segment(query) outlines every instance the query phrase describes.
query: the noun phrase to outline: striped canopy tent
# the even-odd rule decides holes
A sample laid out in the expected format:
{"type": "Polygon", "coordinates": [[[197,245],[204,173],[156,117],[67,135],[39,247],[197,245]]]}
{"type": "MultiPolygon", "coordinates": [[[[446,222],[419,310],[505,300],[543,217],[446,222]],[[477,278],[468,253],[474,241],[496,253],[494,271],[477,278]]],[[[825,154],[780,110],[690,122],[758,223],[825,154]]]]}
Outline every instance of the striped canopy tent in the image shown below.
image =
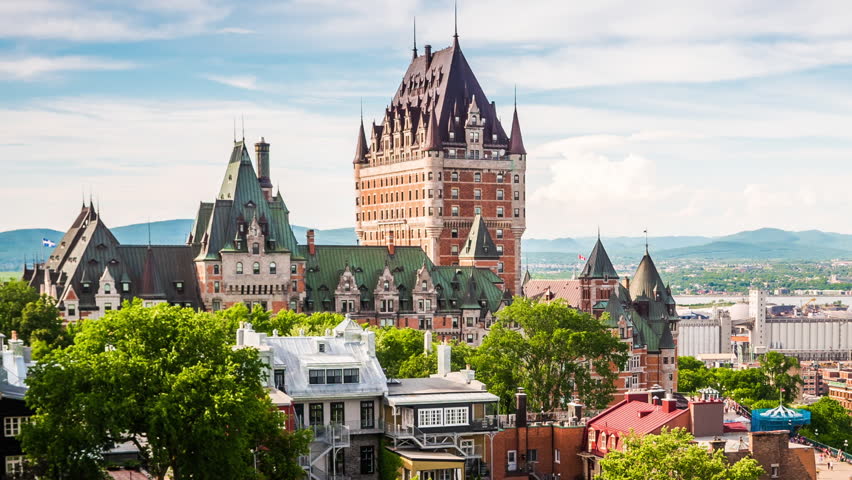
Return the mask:
{"type": "Polygon", "coordinates": [[[752,412],[752,431],[764,431],[787,430],[792,433],[799,427],[803,425],[810,424],[811,418],[811,413],[805,410],[791,409],[780,404],[778,407],[771,409],[757,409],[752,412]]]}

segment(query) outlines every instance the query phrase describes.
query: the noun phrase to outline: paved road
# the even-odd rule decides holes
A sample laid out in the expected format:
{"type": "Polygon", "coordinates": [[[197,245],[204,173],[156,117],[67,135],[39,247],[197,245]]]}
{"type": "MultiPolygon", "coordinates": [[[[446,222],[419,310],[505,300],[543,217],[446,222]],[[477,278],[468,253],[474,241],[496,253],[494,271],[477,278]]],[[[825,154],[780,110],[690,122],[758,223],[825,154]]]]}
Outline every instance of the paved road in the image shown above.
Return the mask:
{"type": "Polygon", "coordinates": [[[833,470],[829,470],[827,464],[828,459],[824,459],[821,463],[819,460],[819,456],[817,453],[817,476],[818,480],[852,480],[852,465],[842,462],[837,462],[832,460],[833,470]]]}

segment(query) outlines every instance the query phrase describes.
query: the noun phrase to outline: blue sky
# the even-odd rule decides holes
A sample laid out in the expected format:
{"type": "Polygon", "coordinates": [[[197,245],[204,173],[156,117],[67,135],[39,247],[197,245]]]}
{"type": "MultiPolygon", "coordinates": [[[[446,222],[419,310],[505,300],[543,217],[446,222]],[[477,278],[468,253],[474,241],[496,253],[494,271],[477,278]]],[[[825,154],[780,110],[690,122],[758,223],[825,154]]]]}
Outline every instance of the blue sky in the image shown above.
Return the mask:
{"type": "MultiPolygon", "coordinates": [[[[852,7],[847,2],[729,1],[599,1],[595,2],[463,0],[459,3],[460,45],[500,116],[509,123],[513,84],[519,87],[519,112],[529,155],[527,236],[535,238],[592,235],[599,225],[606,235],[675,234],[719,235],[768,226],[797,230],[816,229],[852,233],[852,121],[852,7]]],[[[452,35],[452,1],[306,1],[146,0],[134,2],[90,0],[5,0],[0,6],[0,179],[0,201],[13,207],[0,214],[0,230],[30,227],[68,228],[82,196],[93,192],[109,225],[194,216],[198,202],[213,199],[229,154],[234,118],[244,117],[247,141],[264,136],[271,144],[273,182],[280,184],[295,224],[324,228],[352,226],[354,213],[351,166],[361,98],[367,120],[380,117],[411,57],[411,20],[417,16],[419,46],[447,47],[452,35]]]]}

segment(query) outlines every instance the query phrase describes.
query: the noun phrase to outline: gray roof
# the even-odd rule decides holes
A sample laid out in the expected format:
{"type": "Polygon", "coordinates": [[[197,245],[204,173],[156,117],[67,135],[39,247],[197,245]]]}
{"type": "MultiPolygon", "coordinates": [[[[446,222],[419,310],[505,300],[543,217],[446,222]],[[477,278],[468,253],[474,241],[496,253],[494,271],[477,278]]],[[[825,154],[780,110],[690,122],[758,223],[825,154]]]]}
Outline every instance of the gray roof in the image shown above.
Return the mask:
{"type": "Polygon", "coordinates": [[[495,259],[499,258],[496,246],[488,231],[487,227],[484,220],[481,215],[476,215],[473,220],[469,234],[465,243],[462,247],[458,257],[462,258],[489,259],[495,259]]]}
{"type": "Polygon", "coordinates": [[[586,278],[597,279],[602,278],[617,279],[618,276],[609,258],[607,253],[602,244],[599,237],[587,261],[580,274],[580,278],[586,278]]]}

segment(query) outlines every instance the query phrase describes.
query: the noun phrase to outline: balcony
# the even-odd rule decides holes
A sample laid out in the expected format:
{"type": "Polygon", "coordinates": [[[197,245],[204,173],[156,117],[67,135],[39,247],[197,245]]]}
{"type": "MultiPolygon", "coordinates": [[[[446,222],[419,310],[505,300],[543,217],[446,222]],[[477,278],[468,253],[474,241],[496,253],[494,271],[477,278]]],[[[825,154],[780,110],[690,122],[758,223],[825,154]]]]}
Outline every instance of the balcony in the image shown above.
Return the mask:
{"type": "Polygon", "coordinates": [[[498,430],[499,426],[499,419],[497,415],[489,415],[481,418],[474,419],[471,423],[471,430],[479,432],[480,431],[494,431],[498,430]]]}
{"type": "Polygon", "coordinates": [[[348,447],[350,446],[350,431],[348,425],[334,424],[330,424],[328,425],[316,425],[308,427],[312,430],[314,437],[314,442],[324,443],[333,448],[348,447]]]}

